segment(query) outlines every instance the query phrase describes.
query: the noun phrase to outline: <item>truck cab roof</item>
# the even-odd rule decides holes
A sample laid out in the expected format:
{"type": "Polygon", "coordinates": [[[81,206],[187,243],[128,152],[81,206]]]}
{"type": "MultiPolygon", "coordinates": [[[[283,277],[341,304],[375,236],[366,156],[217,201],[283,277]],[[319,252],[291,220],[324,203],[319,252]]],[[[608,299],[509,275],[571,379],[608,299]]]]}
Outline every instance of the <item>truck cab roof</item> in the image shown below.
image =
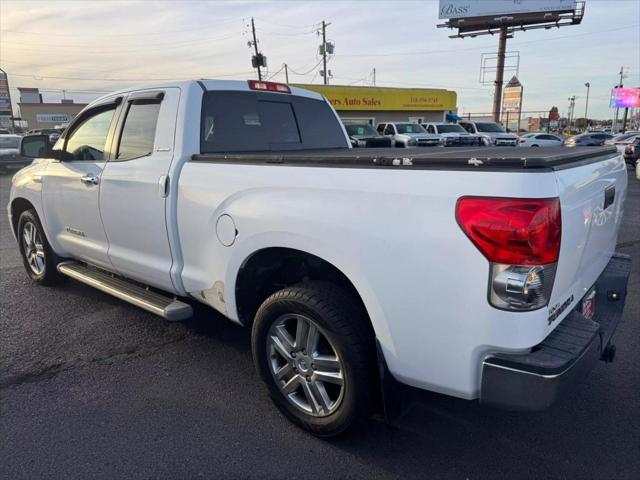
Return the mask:
{"type": "MultiPolygon", "coordinates": [[[[112,92],[93,101],[89,106],[101,103],[106,99],[136,91],[152,90],[166,88],[179,88],[182,90],[196,89],[204,91],[251,91],[249,80],[227,80],[205,79],[194,79],[189,80],[165,81],[136,86],[112,92]]],[[[326,100],[321,94],[308,90],[290,85],[286,85],[290,88],[290,93],[280,93],[283,95],[294,95],[319,100],[326,100]]],[[[275,83],[273,82],[263,82],[266,83],[275,83]]]]}

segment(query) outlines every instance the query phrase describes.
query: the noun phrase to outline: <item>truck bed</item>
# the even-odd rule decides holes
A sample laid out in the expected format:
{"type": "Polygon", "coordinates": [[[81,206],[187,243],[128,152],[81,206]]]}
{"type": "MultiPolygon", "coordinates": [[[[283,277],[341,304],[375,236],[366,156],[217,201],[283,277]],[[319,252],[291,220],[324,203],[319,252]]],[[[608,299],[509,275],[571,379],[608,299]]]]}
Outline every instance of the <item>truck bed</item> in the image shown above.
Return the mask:
{"type": "Polygon", "coordinates": [[[560,147],[528,148],[516,147],[421,147],[408,149],[388,148],[309,150],[229,153],[210,153],[194,155],[191,160],[214,163],[226,163],[260,165],[278,165],[316,167],[374,168],[419,169],[444,169],[521,170],[555,170],[577,165],[590,163],[619,154],[615,147],[578,147],[574,148],[560,147]]]}

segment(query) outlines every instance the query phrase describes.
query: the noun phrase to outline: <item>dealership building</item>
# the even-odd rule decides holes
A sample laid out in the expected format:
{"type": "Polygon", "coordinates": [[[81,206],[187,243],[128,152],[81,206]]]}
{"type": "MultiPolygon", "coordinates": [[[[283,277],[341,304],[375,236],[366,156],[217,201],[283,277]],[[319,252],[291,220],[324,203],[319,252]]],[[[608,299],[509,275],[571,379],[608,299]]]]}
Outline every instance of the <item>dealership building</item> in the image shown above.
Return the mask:
{"type": "Polygon", "coordinates": [[[446,121],[446,115],[450,113],[455,114],[457,110],[457,94],[453,91],[442,89],[377,87],[300,84],[296,86],[317,92],[325,96],[334,107],[344,123],[368,123],[373,125],[386,122],[432,122],[446,121]]]}
{"type": "Polygon", "coordinates": [[[18,88],[20,95],[20,100],[18,104],[21,120],[27,124],[26,128],[29,130],[47,128],[53,128],[57,126],[68,124],[86,105],[85,103],[76,103],[72,100],[68,99],[64,99],[59,103],[49,103],[43,102],[42,95],[37,88],[18,88]]]}

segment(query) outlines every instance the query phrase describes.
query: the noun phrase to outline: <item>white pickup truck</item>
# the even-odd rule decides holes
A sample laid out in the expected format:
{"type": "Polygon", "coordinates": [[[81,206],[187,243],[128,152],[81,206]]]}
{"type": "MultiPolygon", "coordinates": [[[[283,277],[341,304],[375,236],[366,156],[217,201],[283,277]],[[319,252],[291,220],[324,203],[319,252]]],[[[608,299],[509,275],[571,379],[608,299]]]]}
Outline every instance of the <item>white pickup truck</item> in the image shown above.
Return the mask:
{"type": "Polygon", "coordinates": [[[402,403],[397,399],[415,387],[510,409],[544,409],[599,359],[613,359],[612,338],[624,305],[631,260],[614,252],[628,182],[625,164],[615,148],[569,149],[468,148],[428,149],[354,149],[330,104],[319,94],[277,83],[201,80],[120,91],[93,101],[70,125],[51,150],[44,136],[24,137],[21,154],[38,158],[14,176],[8,212],[27,273],[38,284],[53,284],[66,275],[176,322],[192,315],[191,301],[203,302],[238,324],[252,328],[252,350],[255,364],[276,405],[297,424],[319,436],[337,435],[380,404],[390,418],[402,403]]]}

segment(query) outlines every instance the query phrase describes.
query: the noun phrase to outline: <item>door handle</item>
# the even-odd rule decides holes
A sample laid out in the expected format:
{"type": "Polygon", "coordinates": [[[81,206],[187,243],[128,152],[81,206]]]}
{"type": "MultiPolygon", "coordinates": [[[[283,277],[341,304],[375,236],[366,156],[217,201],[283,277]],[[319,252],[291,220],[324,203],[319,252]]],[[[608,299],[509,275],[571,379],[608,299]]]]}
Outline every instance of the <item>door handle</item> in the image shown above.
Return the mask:
{"type": "Polygon", "coordinates": [[[99,177],[94,175],[86,175],[81,177],[80,181],[86,185],[98,185],[99,183],[99,177]]]}

